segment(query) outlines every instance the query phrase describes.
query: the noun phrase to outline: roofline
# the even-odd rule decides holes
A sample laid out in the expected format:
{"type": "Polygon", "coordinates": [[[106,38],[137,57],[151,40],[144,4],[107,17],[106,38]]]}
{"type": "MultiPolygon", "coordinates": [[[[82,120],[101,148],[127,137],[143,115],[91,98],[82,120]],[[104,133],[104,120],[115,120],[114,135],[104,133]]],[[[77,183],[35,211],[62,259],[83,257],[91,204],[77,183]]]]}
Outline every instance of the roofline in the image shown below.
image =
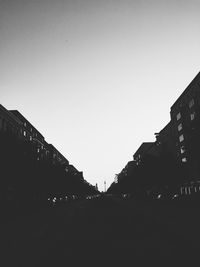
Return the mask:
{"type": "Polygon", "coordinates": [[[12,112],[18,112],[22,118],[28,122],[31,126],[33,128],[44,138],[44,137],[36,127],[31,124],[33,123],[30,123],[30,121],[24,117],[21,113],[22,112],[20,112],[17,110],[7,110],[21,121],[20,118],[19,118],[12,112]]]}
{"type": "Polygon", "coordinates": [[[199,79],[200,81],[200,71],[189,84],[186,88],[174,103],[171,107],[170,109],[174,109],[173,108],[178,102],[188,91],[193,84],[199,79]]]}
{"type": "Polygon", "coordinates": [[[0,109],[4,111],[2,112],[4,112],[16,122],[20,124],[23,124],[21,120],[11,112],[4,107],[4,106],[0,104],[0,109]]]}
{"type": "Polygon", "coordinates": [[[134,153],[133,157],[137,154],[142,145],[147,144],[149,144],[149,148],[148,149],[156,143],[154,142],[143,142],[139,147],[135,153],[134,153]]]}

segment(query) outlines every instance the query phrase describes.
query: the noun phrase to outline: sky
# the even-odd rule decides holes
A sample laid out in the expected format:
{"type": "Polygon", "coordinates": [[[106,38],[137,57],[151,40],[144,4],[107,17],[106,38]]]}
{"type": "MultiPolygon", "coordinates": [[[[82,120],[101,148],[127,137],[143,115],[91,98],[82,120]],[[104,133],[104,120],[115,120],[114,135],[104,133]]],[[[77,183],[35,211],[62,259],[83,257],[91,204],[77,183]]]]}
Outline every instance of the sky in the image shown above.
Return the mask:
{"type": "Polygon", "coordinates": [[[97,183],[100,191],[104,189],[104,180],[108,188],[114,180],[115,175],[121,171],[128,162],[133,159],[133,154],[143,142],[155,141],[154,133],[159,131],[170,121],[170,108],[175,101],[200,70],[199,66],[200,58],[200,0],[195,0],[100,0],[0,0],[0,103],[8,109],[17,109],[42,133],[48,143],[52,143],[79,171],[83,171],[85,180],[94,185],[97,183]]]}

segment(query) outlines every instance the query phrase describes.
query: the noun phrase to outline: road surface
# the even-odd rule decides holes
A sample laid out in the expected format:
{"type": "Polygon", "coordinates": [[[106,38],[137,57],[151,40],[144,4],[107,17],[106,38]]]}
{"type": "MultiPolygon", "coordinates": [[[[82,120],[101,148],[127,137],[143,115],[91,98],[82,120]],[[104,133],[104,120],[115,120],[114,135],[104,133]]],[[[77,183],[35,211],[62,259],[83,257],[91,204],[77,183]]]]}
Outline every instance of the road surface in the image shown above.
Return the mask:
{"type": "Polygon", "coordinates": [[[1,266],[29,267],[46,266],[133,266],[180,266],[184,264],[188,266],[195,266],[195,262],[198,258],[200,238],[200,223],[199,208],[183,207],[170,204],[170,206],[163,203],[147,203],[143,201],[135,200],[125,200],[114,197],[101,197],[93,199],[77,201],[73,203],[60,206],[38,212],[31,215],[21,216],[1,225],[1,250],[2,254],[1,261],[4,262],[1,266]]]}

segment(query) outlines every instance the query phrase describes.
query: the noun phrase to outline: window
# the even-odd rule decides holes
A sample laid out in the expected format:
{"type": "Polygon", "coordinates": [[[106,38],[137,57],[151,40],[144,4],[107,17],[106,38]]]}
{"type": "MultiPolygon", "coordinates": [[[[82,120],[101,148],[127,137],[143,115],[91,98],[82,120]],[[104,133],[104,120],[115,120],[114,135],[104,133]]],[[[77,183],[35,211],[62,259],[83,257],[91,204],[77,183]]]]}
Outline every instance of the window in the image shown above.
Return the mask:
{"type": "Polygon", "coordinates": [[[182,135],[179,136],[179,140],[181,143],[184,139],[184,136],[182,135]]]}
{"type": "Polygon", "coordinates": [[[191,189],[192,188],[188,187],[189,194],[191,194],[191,189]]]}
{"type": "Polygon", "coordinates": [[[185,193],[187,196],[187,187],[185,187],[185,193]]]}
{"type": "Polygon", "coordinates": [[[183,146],[182,145],[180,149],[181,153],[182,155],[185,151],[185,147],[183,146]]]}
{"type": "Polygon", "coordinates": [[[187,160],[185,156],[183,159],[182,157],[182,162],[187,162],[187,160]]]}
{"type": "Polygon", "coordinates": [[[38,147],[37,150],[38,154],[40,151],[40,149],[38,147]]]}
{"type": "Polygon", "coordinates": [[[179,112],[176,116],[176,117],[178,121],[181,117],[181,113],[179,112]]]}
{"type": "Polygon", "coordinates": [[[32,141],[32,136],[30,136],[30,141],[32,141]]]}
{"type": "Polygon", "coordinates": [[[190,109],[193,105],[194,107],[194,99],[191,99],[189,102],[189,107],[190,109]]]}
{"type": "Polygon", "coordinates": [[[26,131],[23,132],[25,133],[23,133],[26,138],[26,131]]]}
{"type": "Polygon", "coordinates": [[[195,116],[195,112],[191,113],[190,116],[191,120],[194,120],[195,116]]]}
{"type": "Polygon", "coordinates": [[[25,128],[27,125],[25,121],[24,124],[25,128]]]}
{"type": "Polygon", "coordinates": [[[182,129],[182,124],[181,122],[178,126],[178,131],[181,131],[182,129]]]}

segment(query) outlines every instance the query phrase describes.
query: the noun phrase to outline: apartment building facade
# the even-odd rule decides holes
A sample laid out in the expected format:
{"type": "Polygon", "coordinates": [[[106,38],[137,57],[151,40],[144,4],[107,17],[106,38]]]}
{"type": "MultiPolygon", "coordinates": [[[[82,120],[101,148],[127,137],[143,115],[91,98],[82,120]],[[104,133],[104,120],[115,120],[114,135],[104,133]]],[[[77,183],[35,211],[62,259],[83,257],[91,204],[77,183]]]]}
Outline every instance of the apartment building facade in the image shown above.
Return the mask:
{"type": "Polygon", "coordinates": [[[159,150],[157,145],[156,142],[143,142],[141,145],[134,154],[133,157],[133,158],[136,163],[136,165],[140,165],[140,164],[142,161],[147,155],[157,157],[159,156],[159,150]]]}
{"type": "Polygon", "coordinates": [[[200,73],[199,73],[192,81],[176,101],[172,106],[170,111],[171,119],[171,126],[173,134],[173,138],[175,142],[175,148],[177,159],[188,167],[190,177],[187,178],[190,180],[196,180],[200,179],[200,153],[199,155],[200,147],[200,142],[199,138],[200,134],[200,73]]]}

